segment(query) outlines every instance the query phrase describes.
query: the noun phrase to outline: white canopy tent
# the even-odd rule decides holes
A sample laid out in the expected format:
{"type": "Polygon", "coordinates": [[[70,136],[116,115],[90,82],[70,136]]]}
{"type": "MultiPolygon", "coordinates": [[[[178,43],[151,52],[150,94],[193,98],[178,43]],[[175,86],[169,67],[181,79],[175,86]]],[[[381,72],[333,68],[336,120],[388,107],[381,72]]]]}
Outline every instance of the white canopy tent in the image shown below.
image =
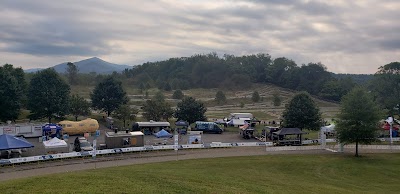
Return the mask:
{"type": "Polygon", "coordinates": [[[61,140],[56,137],[50,140],[46,141],[43,142],[45,148],[61,148],[66,147],[68,146],[66,142],[63,140],[61,140]]]}
{"type": "Polygon", "coordinates": [[[327,133],[331,133],[335,132],[335,125],[333,124],[329,124],[331,125],[321,127],[321,131],[327,133]]]}

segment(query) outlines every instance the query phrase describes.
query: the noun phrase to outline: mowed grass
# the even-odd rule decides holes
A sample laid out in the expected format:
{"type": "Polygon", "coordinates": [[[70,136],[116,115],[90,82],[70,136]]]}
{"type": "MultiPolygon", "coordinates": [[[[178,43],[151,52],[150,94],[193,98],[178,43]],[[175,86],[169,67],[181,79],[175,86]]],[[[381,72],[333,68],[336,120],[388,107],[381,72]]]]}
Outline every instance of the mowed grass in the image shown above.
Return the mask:
{"type": "Polygon", "coordinates": [[[399,193],[400,154],[381,154],[369,155],[365,154],[362,158],[357,158],[347,155],[279,155],[207,159],[187,160],[159,163],[126,166],[67,173],[8,181],[0,183],[1,193],[142,193],[399,193]]]}

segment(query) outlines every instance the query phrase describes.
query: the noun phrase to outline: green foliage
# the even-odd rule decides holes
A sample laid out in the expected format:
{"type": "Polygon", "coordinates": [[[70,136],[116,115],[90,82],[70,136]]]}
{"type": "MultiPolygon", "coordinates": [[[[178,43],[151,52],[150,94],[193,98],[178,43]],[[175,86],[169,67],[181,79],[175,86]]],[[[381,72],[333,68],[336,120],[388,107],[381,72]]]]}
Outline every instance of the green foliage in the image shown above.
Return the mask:
{"type": "Polygon", "coordinates": [[[278,92],[274,92],[273,95],[273,105],[276,106],[280,106],[281,105],[281,101],[282,101],[280,96],[278,92]]]}
{"type": "Polygon", "coordinates": [[[225,95],[222,91],[218,91],[216,94],[215,100],[217,103],[217,104],[221,105],[227,102],[226,96],[225,95]]]}
{"type": "Polygon", "coordinates": [[[318,107],[308,93],[303,92],[298,94],[294,96],[286,107],[283,113],[284,123],[284,127],[296,127],[302,129],[319,130],[322,122],[321,114],[318,107]]]}
{"type": "Polygon", "coordinates": [[[117,108],[113,114],[114,117],[118,119],[123,121],[123,125],[125,129],[126,125],[126,121],[131,120],[131,121],[135,120],[136,116],[136,115],[138,112],[138,110],[130,107],[129,105],[122,105],[118,108],[117,108]]]}
{"type": "Polygon", "coordinates": [[[252,95],[252,101],[255,102],[259,102],[260,100],[260,96],[258,92],[256,91],[254,91],[252,95]]]}
{"type": "Polygon", "coordinates": [[[68,81],[71,85],[77,85],[78,83],[78,71],[79,71],[75,64],[74,63],[68,62],[67,65],[67,69],[66,69],[68,81]]]}
{"type": "Polygon", "coordinates": [[[191,97],[185,97],[182,101],[177,104],[177,108],[175,112],[174,117],[178,120],[183,120],[189,122],[189,124],[193,123],[197,121],[206,121],[207,119],[204,113],[208,110],[207,109],[201,101],[197,101],[195,98],[191,97]]]}
{"type": "Polygon", "coordinates": [[[336,127],[337,133],[337,137],[339,141],[346,144],[351,143],[356,143],[356,156],[358,156],[358,144],[369,144],[376,140],[379,121],[382,117],[380,110],[374,102],[371,95],[363,88],[358,87],[355,88],[344,97],[341,103],[341,112],[340,112],[336,127]]]}
{"type": "MultiPolygon", "coordinates": [[[[165,160],[172,157],[159,158],[145,156],[154,156],[154,153],[141,153],[144,158],[134,158],[133,160],[141,162],[149,162],[149,163],[115,167],[116,161],[104,161],[101,166],[111,166],[107,168],[101,168],[93,169],[95,164],[91,163],[85,165],[89,170],[84,170],[77,172],[64,172],[57,174],[45,175],[0,182],[1,193],[55,193],[55,188],[48,184],[57,181],[63,181],[56,186],[59,193],[240,193],[244,194],[251,193],[344,193],[356,194],[361,193],[398,193],[398,182],[400,154],[395,153],[387,154],[369,154],[361,158],[354,158],[341,154],[307,154],[301,155],[293,154],[235,157],[225,157],[201,159],[205,155],[211,155],[216,150],[211,150],[205,154],[197,154],[195,150],[191,150],[189,155],[193,156],[197,159],[150,163],[154,161],[165,160]],[[78,180],[84,180],[84,184],[77,185],[78,180]],[[136,184],[131,184],[134,179],[136,184]]],[[[64,163],[61,161],[54,161],[54,165],[64,163]]],[[[7,176],[4,172],[1,176],[7,176]]]]}
{"type": "Polygon", "coordinates": [[[167,82],[166,82],[163,89],[166,91],[171,91],[172,90],[171,85],[167,82]]]}
{"type": "Polygon", "coordinates": [[[77,121],[78,117],[81,116],[86,116],[90,114],[90,103],[88,102],[82,97],[76,94],[70,97],[70,108],[69,113],[73,115],[74,116],[76,121],[77,121]]]}
{"type": "Polygon", "coordinates": [[[145,89],[145,86],[142,81],[139,85],[140,93],[142,94],[145,89]]]}
{"type": "Polygon", "coordinates": [[[372,80],[371,87],[375,95],[378,103],[387,109],[392,113],[395,111],[392,109],[400,103],[400,62],[393,62],[380,67],[378,72],[374,75],[374,79],[372,80]]]}
{"type": "Polygon", "coordinates": [[[13,68],[13,66],[9,64],[5,64],[4,66],[0,66],[0,121],[5,121],[9,120],[13,121],[18,118],[25,96],[26,88],[26,84],[23,70],[20,68],[13,68]]]}
{"type": "Polygon", "coordinates": [[[239,106],[241,107],[239,108],[244,108],[245,105],[244,102],[240,102],[239,106]]]}
{"type": "Polygon", "coordinates": [[[172,109],[170,104],[165,101],[165,98],[162,92],[157,92],[155,96],[150,100],[147,100],[144,106],[143,107],[143,117],[147,119],[148,120],[160,121],[162,119],[167,120],[172,117],[174,112],[172,109]]]}
{"type": "Polygon", "coordinates": [[[68,113],[69,107],[69,100],[70,88],[68,84],[63,80],[59,76],[54,69],[49,68],[35,73],[30,82],[28,94],[28,108],[31,112],[30,118],[33,119],[48,118],[50,124],[52,117],[62,117],[68,113]]]}
{"type": "Polygon", "coordinates": [[[92,106],[96,109],[101,110],[107,112],[107,115],[110,116],[110,114],[120,106],[127,103],[128,102],[128,98],[126,97],[126,93],[123,89],[120,81],[115,80],[113,77],[108,77],[97,85],[92,93],[90,94],[92,102],[92,106]]]}
{"type": "Polygon", "coordinates": [[[180,90],[175,90],[172,96],[173,99],[183,99],[184,95],[182,91],[180,90]]]}

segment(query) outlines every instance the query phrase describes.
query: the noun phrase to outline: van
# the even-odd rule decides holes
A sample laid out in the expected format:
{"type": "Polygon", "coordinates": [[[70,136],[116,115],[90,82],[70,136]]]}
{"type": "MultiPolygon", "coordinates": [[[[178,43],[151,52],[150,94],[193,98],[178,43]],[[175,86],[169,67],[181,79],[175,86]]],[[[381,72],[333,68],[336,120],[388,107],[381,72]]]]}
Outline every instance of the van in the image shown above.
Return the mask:
{"type": "Polygon", "coordinates": [[[205,122],[197,121],[196,123],[195,121],[195,126],[193,130],[194,131],[201,131],[205,132],[216,133],[221,134],[223,131],[216,123],[212,122],[205,122]]]}

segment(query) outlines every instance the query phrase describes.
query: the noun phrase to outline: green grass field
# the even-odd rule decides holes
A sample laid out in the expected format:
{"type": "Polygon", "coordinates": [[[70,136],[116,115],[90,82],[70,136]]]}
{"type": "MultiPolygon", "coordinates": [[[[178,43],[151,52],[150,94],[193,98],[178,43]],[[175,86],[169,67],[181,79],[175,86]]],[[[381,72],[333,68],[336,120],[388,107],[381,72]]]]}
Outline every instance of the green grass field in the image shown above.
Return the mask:
{"type": "Polygon", "coordinates": [[[362,157],[358,158],[346,155],[279,155],[209,159],[189,160],[127,166],[67,173],[8,181],[0,183],[0,190],[4,193],[140,193],[399,193],[400,154],[380,154],[370,155],[366,154],[362,157]]]}

